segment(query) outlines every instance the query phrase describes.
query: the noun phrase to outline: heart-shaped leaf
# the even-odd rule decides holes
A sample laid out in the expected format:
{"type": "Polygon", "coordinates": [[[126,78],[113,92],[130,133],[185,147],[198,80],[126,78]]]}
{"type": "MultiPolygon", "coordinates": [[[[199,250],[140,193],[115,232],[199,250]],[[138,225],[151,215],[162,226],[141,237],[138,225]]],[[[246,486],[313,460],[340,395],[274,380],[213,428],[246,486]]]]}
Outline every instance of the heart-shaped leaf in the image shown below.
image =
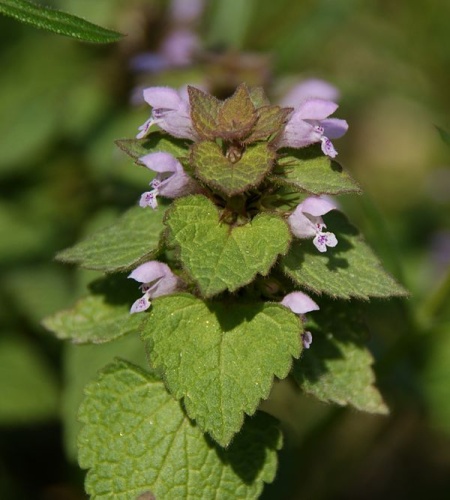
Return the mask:
{"type": "Polygon", "coordinates": [[[221,147],[215,142],[204,141],[199,143],[194,144],[191,150],[191,162],[195,169],[195,173],[199,179],[210,187],[219,191],[228,196],[233,196],[255,187],[260,183],[271,169],[276,154],[268,148],[267,144],[260,143],[249,146],[238,160],[233,163],[230,159],[223,155],[221,147]]]}
{"type": "Polygon", "coordinates": [[[250,415],[254,413],[261,398],[267,398],[274,377],[285,378],[289,372],[293,357],[298,357],[301,351],[300,334],[302,330],[301,322],[297,316],[281,305],[268,303],[206,303],[190,294],[177,294],[154,299],[150,315],[143,331],[143,340],[147,342],[150,361],[153,367],[162,371],[168,389],[179,399],[183,398],[184,405],[189,416],[195,419],[202,430],[209,433],[222,446],[228,445],[234,434],[241,428],[245,413],[250,415]]]}
{"type": "Polygon", "coordinates": [[[242,226],[233,227],[221,222],[218,210],[212,202],[203,196],[195,195],[178,199],[168,214],[165,222],[171,231],[171,235],[180,248],[180,258],[186,270],[196,282],[203,296],[210,297],[227,289],[233,291],[251,282],[257,274],[266,275],[280,254],[285,254],[289,247],[291,237],[286,222],[279,217],[271,214],[259,214],[250,222],[242,226]]]}

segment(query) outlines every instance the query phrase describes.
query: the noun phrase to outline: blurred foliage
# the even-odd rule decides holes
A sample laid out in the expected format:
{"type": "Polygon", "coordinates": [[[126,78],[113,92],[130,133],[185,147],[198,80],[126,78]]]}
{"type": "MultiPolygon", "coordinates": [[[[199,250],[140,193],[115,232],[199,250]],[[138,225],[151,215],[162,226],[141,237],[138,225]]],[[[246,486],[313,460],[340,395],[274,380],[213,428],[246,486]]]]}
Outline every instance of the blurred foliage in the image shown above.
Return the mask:
{"type": "Polygon", "coordinates": [[[4,402],[0,411],[0,498],[83,498],[82,475],[73,469],[75,414],[84,384],[118,353],[140,363],[132,348],[116,342],[107,346],[73,346],[57,341],[39,324],[44,316],[70,306],[97,272],[76,273],[73,268],[52,262],[54,255],[94,229],[108,224],[115,215],[134,205],[150,180],[148,171],[133,165],[112,141],[133,136],[148,116],[148,107],[138,104],[139,87],[160,84],[178,86],[188,83],[208,85],[220,98],[229,94],[240,80],[265,85],[274,101],[301,79],[312,76],[328,79],[342,91],[339,115],[350,123],[349,133],[337,144],[341,160],[364,189],[364,196],[343,196],[339,201],[387,267],[412,292],[409,300],[374,301],[364,306],[379,385],[391,409],[391,417],[375,417],[316,403],[301,394],[288,382],[277,384],[267,405],[284,423],[287,437],[277,481],[266,489],[263,498],[353,499],[447,497],[450,483],[450,149],[437,130],[450,131],[450,97],[448,86],[450,67],[450,3],[445,0],[348,0],[210,1],[196,26],[204,46],[191,65],[150,73],[131,71],[130,60],[144,51],[156,53],[172,28],[167,1],[160,0],[52,0],[45,3],[128,35],[118,44],[99,48],[38,31],[0,16],[0,60],[3,69],[0,81],[0,251],[1,385],[4,402]]]}

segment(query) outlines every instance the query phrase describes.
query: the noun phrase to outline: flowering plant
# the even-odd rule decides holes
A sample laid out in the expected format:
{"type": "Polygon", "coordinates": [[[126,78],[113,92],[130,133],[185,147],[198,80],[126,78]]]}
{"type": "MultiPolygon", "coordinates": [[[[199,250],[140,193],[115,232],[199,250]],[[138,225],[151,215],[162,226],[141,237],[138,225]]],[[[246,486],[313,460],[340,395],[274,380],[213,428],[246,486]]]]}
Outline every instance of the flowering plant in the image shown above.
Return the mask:
{"type": "Polygon", "coordinates": [[[371,355],[363,343],[366,333],[354,306],[345,308],[345,301],[402,295],[406,292],[386,273],[360,235],[328,196],[361,192],[357,184],[334,159],[338,153],[331,141],[347,132],[346,121],[329,117],[338,108],[334,102],[314,97],[301,101],[293,109],[272,105],[261,88],[250,88],[243,84],[224,102],[192,86],[186,92],[158,86],[144,90],[144,98],[152,107],[150,119],[141,127],[137,138],[117,141],[118,146],[138,163],[156,174],[139,202],[114,225],[58,255],[60,260],[117,275],[103,278],[92,287],[92,294],[78,302],[75,308],[47,318],[46,326],[60,337],[80,343],[101,343],[138,332],[149,359],[146,371],[125,360],[118,360],[104,368],[97,380],[87,386],[78,419],[84,424],[79,437],[79,464],[88,470],[86,489],[95,498],[256,498],[276,472],[276,452],[282,445],[277,421],[270,414],[270,394],[274,379],[292,378],[301,390],[323,401],[352,406],[365,412],[386,413],[387,408],[374,384],[371,355]],[[129,290],[127,276],[139,283],[142,295],[129,290]],[[269,397],[266,412],[258,411],[261,401],[269,397]]]}

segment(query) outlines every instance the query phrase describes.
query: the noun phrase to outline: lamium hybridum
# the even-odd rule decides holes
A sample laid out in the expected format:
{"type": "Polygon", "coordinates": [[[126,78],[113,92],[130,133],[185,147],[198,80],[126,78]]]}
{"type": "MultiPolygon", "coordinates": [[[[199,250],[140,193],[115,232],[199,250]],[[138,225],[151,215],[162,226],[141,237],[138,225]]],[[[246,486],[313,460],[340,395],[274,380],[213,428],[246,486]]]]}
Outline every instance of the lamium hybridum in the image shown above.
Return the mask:
{"type": "Polygon", "coordinates": [[[357,304],[348,307],[346,300],[404,295],[404,290],[388,275],[354,226],[349,223],[330,196],[361,192],[357,184],[334,159],[338,153],[330,140],[343,136],[348,127],[346,120],[330,118],[338,104],[326,98],[334,88],[316,84],[302,89],[301,100],[289,108],[271,104],[263,89],[240,85],[232,96],[222,101],[194,87],[180,90],[157,86],[144,90],[144,99],[150,106],[150,118],[140,127],[137,139],[122,139],[116,142],[139,166],[149,170],[151,190],[114,225],[60,254],[59,259],[114,274],[92,284],[91,293],[72,309],[46,319],[46,326],[60,337],[83,343],[105,342],[139,333],[147,356],[148,367],[119,360],[108,365],[86,389],[79,415],[83,427],[78,440],[80,465],[89,470],[85,484],[90,495],[114,498],[195,498],[201,491],[201,498],[258,498],[265,483],[273,481],[281,439],[277,420],[258,409],[262,400],[270,399],[263,407],[269,411],[274,377],[281,380],[291,377],[301,390],[325,402],[333,402],[373,413],[387,413],[387,408],[374,384],[373,357],[364,345],[365,326],[355,315],[357,304]],[[140,284],[142,297],[137,299],[124,273],[140,284]],[[329,358],[330,349],[340,355],[329,358]]]}

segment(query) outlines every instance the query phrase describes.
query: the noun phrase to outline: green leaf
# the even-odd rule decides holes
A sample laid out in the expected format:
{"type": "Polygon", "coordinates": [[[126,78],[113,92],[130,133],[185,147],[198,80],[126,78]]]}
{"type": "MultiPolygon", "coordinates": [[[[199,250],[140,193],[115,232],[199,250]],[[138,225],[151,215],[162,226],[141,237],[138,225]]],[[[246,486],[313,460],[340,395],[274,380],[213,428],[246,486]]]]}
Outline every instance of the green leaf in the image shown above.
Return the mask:
{"type": "Polygon", "coordinates": [[[2,403],[0,407],[0,424],[7,425],[28,424],[56,418],[58,413],[58,385],[56,376],[49,368],[44,357],[29,343],[17,335],[10,335],[3,331],[0,340],[0,390],[2,397],[2,403]]]}
{"type": "Polygon", "coordinates": [[[61,399],[61,408],[62,412],[65,450],[71,461],[77,462],[77,439],[81,426],[77,418],[79,407],[83,400],[83,392],[86,385],[97,377],[98,371],[119,356],[143,368],[148,367],[148,363],[143,343],[137,334],[130,334],[107,343],[99,344],[81,344],[64,343],[64,389],[61,399]]]}
{"type": "Polygon", "coordinates": [[[275,262],[279,254],[285,254],[289,247],[290,235],[286,222],[279,217],[269,214],[260,214],[243,226],[233,227],[221,222],[219,213],[215,205],[205,197],[197,195],[181,198],[175,202],[166,219],[167,224],[175,241],[180,247],[180,258],[186,270],[196,282],[203,296],[210,297],[226,289],[233,291],[251,282],[258,273],[265,276],[275,262]]]}
{"type": "Polygon", "coordinates": [[[313,342],[309,350],[305,350],[301,358],[294,363],[293,376],[301,388],[306,392],[325,402],[332,402],[342,405],[350,405],[359,410],[374,413],[387,414],[388,410],[378,390],[374,387],[375,377],[372,369],[373,357],[364,345],[363,341],[368,335],[367,330],[356,307],[334,302],[321,305],[320,312],[310,315],[315,317],[312,323],[307,325],[307,329],[312,333],[313,342]]]}
{"type": "Polygon", "coordinates": [[[278,166],[271,177],[274,182],[280,185],[285,185],[289,187],[313,194],[324,194],[361,193],[361,190],[357,183],[346,173],[338,163],[332,160],[321,151],[320,146],[315,145],[307,148],[282,150],[281,157],[278,161],[278,166]]]}
{"type": "Polygon", "coordinates": [[[140,207],[134,207],[129,210],[113,225],[102,230],[72,247],[57,254],[57,260],[70,263],[76,263],[85,268],[107,272],[125,271],[133,268],[146,261],[154,258],[160,250],[160,236],[164,227],[162,221],[165,210],[161,207],[156,210],[144,209],[140,207]]]}
{"type": "Polygon", "coordinates": [[[146,316],[137,314],[130,314],[130,307],[134,300],[140,296],[136,282],[127,280],[124,276],[113,276],[98,280],[91,285],[95,294],[80,299],[73,308],[61,311],[45,319],[42,324],[60,339],[64,340],[68,339],[75,343],[99,343],[108,342],[122,336],[140,331],[140,327],[146,316]]]}
{"type": "Polygon", "coordinates": [[[261,303],[207,303],[189,294],[178,294],[154,299],[149,319],[143,330],[143,339],[147,344],[151,363],[154,368],[162,371],[167,387],[176,398],[181,399],[189,416],[194,419],[202,430],[209,433],[221,446],[227,446],[235,433],[241,428],[245,413],[249,415],[254,413],[261,399],[267,399],[274,377],[285,378],[289,372],[293,357],[298,357],[301,349],[300,343],[301,323],[297,316],[279,304],[261,303]]]}
{"type": "Polygon", "coordinates": [[[264,482],[271,482],[275,475],[277,460],[276,450],[281,446],[280,435],[273,418],[261,413],[249,421],[228,449],[220,449],[204,436],[198,427],[189,420],[178,403],[166,392],[163,384],[153,376],[123,361],[117,361],[103,370],[97,381],[87,386],[85,399],[80,409],[79,417],[84,426],[79,437],[79,460],[81,467],[89,469],[86,479],[86,491],[94,498],[113,498],[119,500],[153,497],[166,500],[193,499],[256,499],[261,492],[264,482]]]}
{"type": "Polygon", "coordinates": [[[319,253],[310,240],[297,241],[291,247],[289,252],[281,261],[282,270],[298,284],[316,293],[325,293],[333,297],[366,299],[373,297],[406,296],[407,292],[389,275],[383,270],[379,261],[370,248],[364,241],[356,228],[349,223],[343,214],[335,210],[324,216],[328,231],[335,233],[338,243],[336,247],[327,249],[325,253],[319,253]]]}
{"type": "Polygon", "coordinates": [[[143,140],[133,139],[124,139],[116,140],[115,142],[118,147],[128,155],[138,162],[140,158],[150,153],[157,152],[167,152],[177,158],[183,157],[187,157],[189,153],[189,142],[169,136],[160,132],[153,132],[143,140]]]}
{"type": "Polygon", "coordinates": [[[217,137],[217,123],[219,111],[222,104],[218,99],[194,87],[188,86],[188,90],[190,106],[190,112],[192,121],[194,128],[202,139],[213,140],[217,137]]]}
{"type": "Polygon", "coordinates": [[[212,188],[218,190],[228,196],[233,196],[255,187],[260,184],[271,168],[276,154],[268,148],[267,144],[262,143],[249,146],[243,154],[241,158],[234,162],[222,154],[222,149],[218,144],[213,142],[204,141],[194,144],[191,150],[191,162],[195,169],[195,173],[199,179],[212,188]]]}
{"type": "Polygon", "coordinates": [[[436,126],[436,128],[438,131],[441,138],[446,145],[450,146],[450,133],[446,130],[438,126],[436,126]]]}
{"type": "Polygon", "coordinates": [[[98,26],[73,15],[49,8],[36,5],[31,2],[24,0],[0,0],[0,13],[14,18],[19,21],[41,29],[85,41],[99,43],[110,43],[118,41],[124,36],[120,33],[98,26]]]}

